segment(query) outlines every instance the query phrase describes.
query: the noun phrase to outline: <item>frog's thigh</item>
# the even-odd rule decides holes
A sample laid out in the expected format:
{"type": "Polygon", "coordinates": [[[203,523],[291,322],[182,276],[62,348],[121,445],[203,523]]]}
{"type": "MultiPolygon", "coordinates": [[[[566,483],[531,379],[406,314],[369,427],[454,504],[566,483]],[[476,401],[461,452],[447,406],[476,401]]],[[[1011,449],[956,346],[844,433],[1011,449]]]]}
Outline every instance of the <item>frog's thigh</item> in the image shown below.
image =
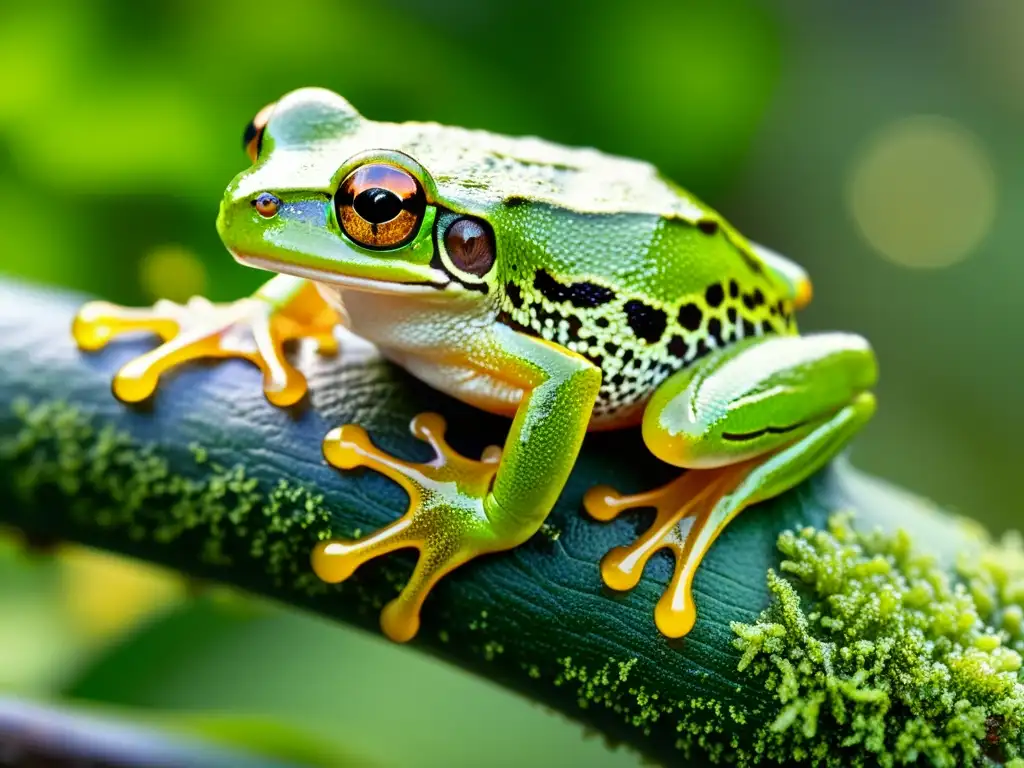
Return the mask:
{"type": "Polygon", "coordinates": [[[831,459],[874,412],[874,398],[867,390],[875,382],[876,368],[873,354],[865,341],[845,333],[804,337],[781,337],[748,342],[709,358],[705,364],[676,375],[657,391],[645,414],[644,437],[652,452],[667,462],[693,470],[660,489],[627,497],[606,488],[592,489],[585,502],[591,515],[607,521],[628,508],[655,507],[655,523],[632,545],[611,550],[602,561],[602,574],[607,585],[622,590],[636,585],[648,560],[658,549],[667,548],[676,555],[674,578],[654,611],[657,625],[666,636],[677,637],[688,634],[697,616],[690,591],[695,570],[717,535],[744,507],[779,494],[801,482],[831,459]]]}
{"type": "Polygon", "coordinates": [[[852,334],[834,333],[805,336],[788,336],[749,340],[707,358],[703,364],[684,370],[667,380],[653,396],[644,414],[643,433],[646,444],[656,456],[675,466],[698,469],[720,467],[762,455],[805,437],[874,384],[878,375],[874,355],[865,339],[852,334]]]}

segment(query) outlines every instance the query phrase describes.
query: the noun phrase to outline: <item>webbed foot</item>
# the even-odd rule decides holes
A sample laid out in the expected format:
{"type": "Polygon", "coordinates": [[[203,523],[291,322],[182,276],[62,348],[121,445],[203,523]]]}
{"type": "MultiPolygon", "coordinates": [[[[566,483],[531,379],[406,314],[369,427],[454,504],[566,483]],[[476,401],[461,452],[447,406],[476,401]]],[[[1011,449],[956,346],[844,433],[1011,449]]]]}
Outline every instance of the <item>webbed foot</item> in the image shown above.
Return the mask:
{"type": "Polygon", "coordinates": [[[123,402],[139,402],[152,395],[162,374],[169,369],[190,360],[235,357],[247,360],[259,367],[263,374],[263,388],[268,400],[276,406],[288,406],[300,401],[307,389],[305,377],[285,359],[284,344],[306,336],[315,339],[322,353],[331,354],[338,350],[332,330],[337,321],[332,311],[297,312],[294,306],[280,307],[258,295],[227,304],[215,304],[197,296],[183,305],[161,299],[152,308],[128,308],[100,301],[89,302],[81,308],[74,320],[72,331],[79,348],[89,351],[98,350],[121,334],[144,331],[157,334],[165,343],[124,365],[113,380],[113,392],[123,402]]]}
{"type": "Polygon", "coordinates": [[[332,583],[344,581],[363,563],[399,549],[416,548],[421,553],[408,584],[381,612],[381,628],[393,641],[404,642],[414,637],[420,625],[420,608],[432,588],[444,575],[478,555],[502,550],[520,544],[497,532],[484,507],[502,452],[497,446],[489,446],[478,461],[457,454],[444,440],[445,422],[439,415],[427,413],[416,416],[409,427],[413,435],[432,445],[436,458],[423,464],[398,460],[375,447],[363,429],[351,424],[332,430],[323,441],[324,456],[331,465],[343,469],[367,466],[396,481],[409,495],[409,509],[400,519],[357,541],[334,539],[319,543],[312,553],[313,569],[322,580],[332,583]]]}
{"type": "Polygon", "coordinates": [[[639,583],[646,565],[654,553],[662,549],[670,550],[675,560],[673,575],[654,611],[656,627],[667,637],[678,638],[690,633],[696,620],[696,610],[692,595],[692,581],[697,568],[714,539],[739,510],[729,505],[727,497],[751,471],[754,463],[748,462],[719,469],[688,471],[677,479],[659,488],[639,494],[624,495],[607,486],[595,486],[585,494],[583,504],[588,513],[597,520],[610,521],[629,510],[654,507],[656,514],[653,524],[631,544],[611,549],[601,561],[602,579],[609,588],[620,591],[630,590],[639,583]]]}

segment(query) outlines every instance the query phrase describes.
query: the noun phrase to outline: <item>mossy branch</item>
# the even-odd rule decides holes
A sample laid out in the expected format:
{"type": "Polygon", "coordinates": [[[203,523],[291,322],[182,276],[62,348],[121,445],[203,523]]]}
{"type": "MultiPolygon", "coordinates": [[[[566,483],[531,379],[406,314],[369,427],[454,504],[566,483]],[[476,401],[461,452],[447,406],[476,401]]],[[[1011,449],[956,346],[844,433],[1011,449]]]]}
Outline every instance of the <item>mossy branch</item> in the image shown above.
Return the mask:
{"type": "MultiPolygon", "coordinates": [[[[649,518],[640,515],[601,525],[580,514],[582,493],[600,481],[631,493],[668,480],[672,471],[649,458],[633,431],[591,436],[546,529],[516,551],[477,560],[446,578],[427,602],[416,647],[523,693],[662,763],[791,761],[838,764],[1011,758],[1018,751],[1024,700],[1012,643],[1019,643],[1024,555],[1012,547],[985,550],[984,535],[909,495],[835,464],[799,488],[742,514],[717,542],[695,578],[698,625],[683,642],[667,642],[655,629],[651,612],[671,571],[668,561],[656,559],[635,591],[616,595],[602,588],[597,564],[608,548],[631,541],[649,518]],[[832,518],[837,511],[853,511],[859,530],[905,528],[908,536],[856,535],[832,518]],[[923,666],[908,669],[889,650],[919,638],[923,666]],[[973,551],[974,569],[955,571],[956,555],[973,551]],[[926,675],[953,666],[945,677],[926,675]]],[[[447,399],[382,361],[364,346],[348,347],[332,361],[296,352],[312,389],[307,403],[287,413],[263,400],[257,370],[237,361],[188,368],[166,378],[152,404],[128,409],[110,395],[110,379],[117,367],[151,345],[149,340],[123,342],[92,356],[75,350],[67,330],[81,297],[0,283],[0,523],[22,529],[31,540],[75,540],[243,588],[377,632],[377,612],[406,578],[414,560],[403,552],[367,566],[342,586],[322,584],[309,569],[309,550],[327,535],[353,536],[378,528],[404,512],[406,500],[399,487],[373,473],[340,473],[326,466],[319,451],[323,435],[336,424],[359,423],[386,450],[422,460],[428,453],[407,431],[413,414],[438,410],[448,419],[451,442],[469,456],[503,439],[508,424],[447,399]]]]}

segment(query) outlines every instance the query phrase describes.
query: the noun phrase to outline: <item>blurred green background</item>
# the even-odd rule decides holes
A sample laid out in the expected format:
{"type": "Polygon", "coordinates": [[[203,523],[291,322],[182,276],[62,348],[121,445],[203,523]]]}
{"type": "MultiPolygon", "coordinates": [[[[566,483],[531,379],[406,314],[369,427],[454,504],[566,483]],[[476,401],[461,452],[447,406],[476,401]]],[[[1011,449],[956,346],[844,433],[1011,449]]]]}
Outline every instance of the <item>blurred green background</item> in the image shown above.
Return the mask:
{"type": "MultiPolygon", "coordinates": [[[[647,159],[726,214],[744,233],[806,265],[815,280],[816,301],[801,319],[805,330],[847,329],[868,335],[881,356],[880,413],[852,449],[855,463],[1000,530],[1020,524],[1019,437],[1024,431],[1021,289],[1024,282],[1024,157],[1020,141],[1024,119],[1024,3],[1009,0],[825,3],[743,0],[650,3],[439,0],[413,2],[166,0],[162,3],[51,1],[0,4],[0,274],[88,291],[130,305],[200,293],[223,301],[245,295],[265,277],[231,262],[212,227],[223,186],[246,163],[240,147],[241,128],[260,107],[299,85],[323,85],[339,91],[372,118],[430,120],[585,145],[647,159]]],[[[54,558],[27,558],[12,544],[0,552],[0,688],[41,696],[62,696],[156,710],[249,712],[304,726],[356,756],[386,765],[507,764],[625,766],[638,762],[511,696],[427,660],[319,621],[218,593],[195,600],[173,577],[75,549],[54,558]]]]}

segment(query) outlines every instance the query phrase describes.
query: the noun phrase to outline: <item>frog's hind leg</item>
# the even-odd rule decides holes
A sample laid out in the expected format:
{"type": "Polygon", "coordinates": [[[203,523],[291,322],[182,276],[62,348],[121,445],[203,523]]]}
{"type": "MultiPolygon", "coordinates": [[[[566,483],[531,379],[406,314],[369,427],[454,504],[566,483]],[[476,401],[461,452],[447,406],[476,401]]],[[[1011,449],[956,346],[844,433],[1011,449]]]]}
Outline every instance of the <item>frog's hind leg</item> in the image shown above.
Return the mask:
{"type": "Polygon", "coordinates": [[[704,364],[678,373],[660,388],[645,412],[644,438],[654,454],[671,464],[690,468],[683,476],[656,490],[625,496],[605,486],[590,489],[583,502],[590,515],[600,520],[612,520],[625,510],[654,507],[656,515],[653,525],[633,544],[611,550],[601,562],[602,577],[609,587],[620,590],[634,588],[653,552],[667,548],[676,557],[673,578],[655,610],[656,625],[668,637],[681,637],[691,630],[697,616],[691,592],[694,573],[716,537],[742,509],[794,487],[827,463],[874,412],[874,397],[867,391],[877,377],[873,355],[863,340],[846,334],[825,335],[752,340],[707,358],[704,364]]]}
{"type": "Polygon", "coordinates": [[[584,505],[591,516],[602,521],[610,521],[626,510],[654,507],[656,514],[653,524],[631,544],[611,549],[601,561],[602,578],[607,586],[617,591],[628,591],[637,585],[650,558],[660,550],[668,550],[674,555],[676,565],[669,584],[655,608],[655,622],[662,633],[670,637],[679,637],[688,633],[695,619],[690,593],[693,573],[702,553],[694,550],[703,532],[712,524],[712,514],[733,482],[747,471],[746,466],[737,466],[727,470],[710,470],[706,472],[688,472],[663,487],[635,495],[623,495],[606,486],[597,486],[589,490],[584,499],[584,505]]]}

